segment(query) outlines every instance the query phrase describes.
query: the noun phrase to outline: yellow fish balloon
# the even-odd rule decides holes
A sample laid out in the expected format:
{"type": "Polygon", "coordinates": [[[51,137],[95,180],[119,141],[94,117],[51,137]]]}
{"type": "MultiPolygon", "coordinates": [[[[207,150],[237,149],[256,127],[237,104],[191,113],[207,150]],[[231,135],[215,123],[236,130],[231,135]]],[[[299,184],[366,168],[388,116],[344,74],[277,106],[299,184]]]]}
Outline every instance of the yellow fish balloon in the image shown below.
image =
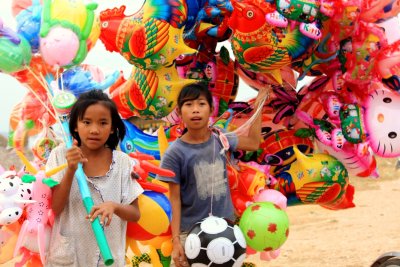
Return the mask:
{"type": "Polygon", "coordinates": [[[334,209],[340,209],[354,207],[352,200],[353,198],[354,188],[349,183],[349,179],[347,170],[341,162],[335,158],[329,155],[320,153],[316,154],[306,155],[300,152],[295,145],[293,149],[296,156],[297,160],[276,175],[277,182],[273,188],[284,194],[288,200],[288,205],[305,204],[319,204],[327,208],[334,209]]]}

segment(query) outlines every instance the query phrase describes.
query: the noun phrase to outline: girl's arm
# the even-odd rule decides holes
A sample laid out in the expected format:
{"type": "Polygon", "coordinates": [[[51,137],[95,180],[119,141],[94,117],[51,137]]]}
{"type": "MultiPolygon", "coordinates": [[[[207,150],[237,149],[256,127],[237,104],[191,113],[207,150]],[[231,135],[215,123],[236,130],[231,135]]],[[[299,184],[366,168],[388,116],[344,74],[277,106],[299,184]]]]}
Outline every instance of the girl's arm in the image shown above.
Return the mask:
{"type": "Polygon", "coordinates": [[[56,216],[60,214],[63,210],[65,206],[69,199],[70,192],[72,183],[73,182],[75,173],[77,169],[79,163],[87,162],[87,158],[85,158],[81,150],[76,146],[76,142],[74,139],[74,146],[67,151],[65,156],[67,161],[68,165],[66,172],[59,185],[53,187],[52,192],[52,210],[56,216]]]}
{"type": "Polygon", "coordinates": [[[69,199],[70,190],[72,184],[75,171],[68,168],[63,178],[60,183],[52,188],[52,209],[55,215],[58,216],[63,210],[65,206],[69,199]]]}
{"type": "MultiPolygon", "coordinates": [[[[255,151],[259,148],[261,139],[261,128],[262,116],[262,112],[259,112],[251,125],[247,136],[238,136],[238,139],[237,150],[255,151]]],[[[254,110],[257,110],[260,105],[264,103],[264,98],[265,100],[268,95],[269,91],[269,88],[262,88],[264,89],[259,89],[257,97],[254,104],[254,110]]]]}
{"type": "Polygon", "coordinates": [[[140,212],[138,205],[138,199],[136,198],[132,203],[128,205],[118,204],[116,202],[115,214],[125,221],[128,221],[135,222],[139,220],[141,215],[140,212]]]}

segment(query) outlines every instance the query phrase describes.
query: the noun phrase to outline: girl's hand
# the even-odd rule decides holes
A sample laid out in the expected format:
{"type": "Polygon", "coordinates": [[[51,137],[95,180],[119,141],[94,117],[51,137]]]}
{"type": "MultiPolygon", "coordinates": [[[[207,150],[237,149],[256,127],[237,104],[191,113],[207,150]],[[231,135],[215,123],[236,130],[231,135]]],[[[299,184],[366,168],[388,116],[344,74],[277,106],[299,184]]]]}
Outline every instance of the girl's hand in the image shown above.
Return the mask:
{"type": "Polygon", "coordinates": [[[176,267],[184,267],[189,266],[189,264],[186,257],[183,246],[182,245],[179,238],[175,238],[173,241],[173,250],[171,255],[173,260],[174,260],[175,264],[176,267]]]}
{"type": "Polygon", "coordinates": [[[91,221],[95,220],[99,215],[100,217],[100,224],[102,225],[109,226],[111,222],[113,214],[114,214],[116,207],[116,203],[109,201],[103,203],[99,205],[93,206],[88,216],[86,217],[91,221]]]}
{"type": "Polygon", "coordinates": [[[82,163],[87,162],[87,159],[83,154],[80,148],[75,145],[77,145],[77,141],[75,139],[73,145],[66,153],[66,158],[68,166],[68,169],[75,172],[78,166],[78,163],[82,163]]]}

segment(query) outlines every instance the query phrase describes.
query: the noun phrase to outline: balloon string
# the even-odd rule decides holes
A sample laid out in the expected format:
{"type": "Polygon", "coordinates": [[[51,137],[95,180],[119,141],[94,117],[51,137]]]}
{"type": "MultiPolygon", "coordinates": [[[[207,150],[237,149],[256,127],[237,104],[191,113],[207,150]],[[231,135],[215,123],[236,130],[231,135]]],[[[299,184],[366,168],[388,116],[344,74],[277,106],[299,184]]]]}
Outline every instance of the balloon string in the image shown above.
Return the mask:
{"type": "MultiPolygon", "coordinates": [[[[51,93],[50,89],[42,73],[40,71],[40,77],[29,67],[28,66],[28,70],[42,86],[46,89],[47,95],[51,103],[53,97],[51,93]]],[[[53,118],[54,118],[62,132],[63,137],[65,137],[66,133],[63,128],[60,120],[58,116],[55,115],[48,106],[44,103],[33,89],[28,86],[28,88],[35,96],[45,108],[53,118]]],[[[56,73],[57,77],[59,74],[58,68],[56,73]]],[[[58,77],[55,79],[58,80],[58,77]]]]}
{"type": "MultiPolygon", "coordinates": [[[[37,99],[43,106],[53,118],[57,121],[57,116],[53,112],[48,106],[48,105],[43,102],[43,101],[34,89],[29,86],[27,86],[28,90],[34,94],[34,95],[37,99]]],[[[44,88],[47,88],[47,85],[43,84],[43,83],[37,75],[28,67],[28,69],[31,73],[38,81],[44,88]]]]}
{"type": "Polygon", "coordinates": [[[267,94],[260,102],[257,108],[252,116],[243,124],[234,130],[234,131],[226,133],[226,135],[229,135],[234,133],[237,135],[242,135],[248,128],[253,123],[257,116],[262,116],[262,113],[263,107],[265,103],[269,98],[269,94],[267,94]]]}
{"type": "Polygon", "coordinates": [[[213,143],[213,160],[212,173],[211,190],[211,201],[209,217],[213,215],[213,207],[214,189],[214,182],[215,170],[216,154],[215,156],[216,152],[215,146],[216,148],[216,141],[214,137],[213,136],[213,132],[211,132],[211,137],[209,138],[213,138],[214,142],[213,143]]]}

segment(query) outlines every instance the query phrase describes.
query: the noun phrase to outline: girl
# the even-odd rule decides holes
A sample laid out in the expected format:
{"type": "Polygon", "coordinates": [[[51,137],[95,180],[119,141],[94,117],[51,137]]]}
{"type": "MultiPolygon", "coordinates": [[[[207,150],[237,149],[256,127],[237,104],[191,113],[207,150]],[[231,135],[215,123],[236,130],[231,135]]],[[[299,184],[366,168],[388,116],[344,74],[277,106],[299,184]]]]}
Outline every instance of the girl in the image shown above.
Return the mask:
{"type": "MultiPolygon", "coordinates": [[[[178,97],[178,113],[185,124],[187,131],[168,148],[162,159],[161,167],[173,171],[176,175],[173,180],[163,177],[158,178],[169,183],[170,197],[173,213],[171,224],[173,243],[172,257],[177,267],[188,265],[180,239],[180,234],[188,232],[195,223],[209,216],[210,212],[215,216],[234,219],[234,212],[226,171],[226,159],[221,151],[222,142],[218,139],[225,139],[229,144],[230,150],[239,149],[253,151],[259,148],[261,137],[261,116],[258,115],[249,130],[248,136],[238,136],[234,133],[224,134],[219,136],[211,131],[209,127],[209,119],[213,110],[211,93],[205,85],[201,83],[187,85],[182,89],[178,97]]],[[[266,98],[267,90],[260,90],[255,103],[256,108],[266,98]]]]}
{"type": "Polygon", "coordinates": [[[143,191],[139,184],[131,178],[131,173],[133,162],[128,155],[116,150],[119,141],[123,139],[125,132],[124,124],[118,114],[115,103],[104,93],[100,90],[93,90],[81,95],[71,110],[69,125],[71,134],[74,139],[74,145],[70,150],[61,145],[52,151],[47,163],[47,168],[52,168],[67,162],[68,166],[65,170],[56,174],[53,178],[61,183],[53,188],[52,203],[52,208],[56,217],[51,236],[46,266],[104,266],[90,223],[87,219],[91,221],[99,215],[100,223],[105,226],[104,231],[115,262],[114,266],[124,266],[125,260],[125,242],[127,221],[137,221],[140,216],[137,198],[143,191]],[[77,169],[78,163],[82,163],[92,197],[95,204],[88,217],[82,202],[77,182],[74,181],[74,175],[77,169]]]}

